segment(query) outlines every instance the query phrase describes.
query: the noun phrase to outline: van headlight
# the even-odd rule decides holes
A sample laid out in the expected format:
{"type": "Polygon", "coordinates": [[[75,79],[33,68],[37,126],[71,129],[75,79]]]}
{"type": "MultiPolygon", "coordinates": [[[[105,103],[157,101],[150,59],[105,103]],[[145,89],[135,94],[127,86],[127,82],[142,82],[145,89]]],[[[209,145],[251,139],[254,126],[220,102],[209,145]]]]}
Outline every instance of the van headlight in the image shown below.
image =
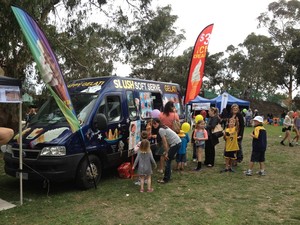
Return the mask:
{"type": "Polygon", "coordinates": [[[40,155],[41,156],[65,156],[66,154],[66,148],[63,146],[54,146],[52,147],[44,147],[41,152],[40,155]]]}
{"type": "Polygon", "coordinates": [[[3,145],[1,146],[1,150],[4,154],[5,152],[8,153],[12,154],[13,153],[12,150],[12,146],[10,145],[3,145]]]}

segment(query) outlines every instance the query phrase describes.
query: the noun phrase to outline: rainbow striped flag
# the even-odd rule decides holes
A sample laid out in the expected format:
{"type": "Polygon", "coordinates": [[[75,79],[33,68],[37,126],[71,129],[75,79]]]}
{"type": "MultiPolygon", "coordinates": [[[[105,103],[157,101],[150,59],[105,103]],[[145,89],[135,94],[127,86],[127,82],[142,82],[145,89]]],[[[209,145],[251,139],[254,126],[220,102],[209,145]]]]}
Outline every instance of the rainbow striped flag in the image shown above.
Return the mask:
{"type": "Polygon", "coordinates": [[[69,93],[59,66],[56,58],[43,32],[38,25],[36,21],[23,10],[17,7],[12,6],[13,13],[16,17],[18,22],[27,41],[36,63],[41,74],[42,78],[58,105],[68,122],[73,133],[80,129],[80,124],[78,120],[71,101],[69,93]]]}

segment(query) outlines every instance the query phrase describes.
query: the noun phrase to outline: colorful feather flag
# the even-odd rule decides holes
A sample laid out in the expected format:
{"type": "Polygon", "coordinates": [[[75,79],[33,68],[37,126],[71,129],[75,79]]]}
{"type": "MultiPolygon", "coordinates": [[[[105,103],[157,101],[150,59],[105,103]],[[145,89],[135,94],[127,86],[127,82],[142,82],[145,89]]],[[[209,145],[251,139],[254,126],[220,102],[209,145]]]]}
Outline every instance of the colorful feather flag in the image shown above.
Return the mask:
{"type": "Polygon", "coordinates": [[[184,101],[184,104],[186,104],[190,101],[196,98],[196,97],[199,93],[202,85],[203,80],[203,76],[205,61],[207,53],[208,46],[211,35],[212,30],[213,28],[213,24],[209,24],[206,28],[205,27],[199,35],[196,41],[193,52],[190,64],[188,76],[184,101]]]}
{"type": "Polygon", "coordinates": [[[12,6],[13,13],[16,17],[18,22],[27,41],[36,63],[41,74],[42,78],[58,105],[68,122],[71,128],[72,132],[74,132],[80,129],[80,124],[77,118],[63,77],[59,66],[56,58],[43,32],[40,28],[35,20],[27,13],[23,10],[17,7],[12,6]]]}

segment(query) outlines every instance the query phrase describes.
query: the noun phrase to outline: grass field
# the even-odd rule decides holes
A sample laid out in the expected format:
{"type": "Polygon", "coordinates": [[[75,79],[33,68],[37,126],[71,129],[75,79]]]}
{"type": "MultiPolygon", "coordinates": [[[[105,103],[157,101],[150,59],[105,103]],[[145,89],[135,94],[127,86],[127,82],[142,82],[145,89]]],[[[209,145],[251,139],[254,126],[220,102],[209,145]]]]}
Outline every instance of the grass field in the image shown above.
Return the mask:
{"type": "MultiPolygon", "coordinates": [[[[266,125],[268,136],[268,149],[266,153],[266,168],[267,176],[254,175],[250,177],[244,176],[243,171],[247,169],[251,151],[251,139],[249,135],[253,128],[246,128],[243,145],[244,151],[244,161],[235,168],[236,173],[218,173],[224,167],[223,152],[224,142],[221,138],[217,147],[215,168],[205,168],[200,172],[191,171],[197,163],[189,161],[186,170],[182,172],[173,172],[171,182],[164,185],[155,183],[161,176],[155,171],[153,178],[154,193],[139,193],[139,186],[134,185],[134,180],[118,178],[117,173],[110,173],[104,176],[97,189],[93,189],[86,191],[80,191],[75,188],[72,183],[66,184],[51,184],[50,189],[43,189],[41,184],[24,183],[24,204],[19,206],[19,181],[4,174],[3,167],[3,160],[0,158],[0,198],[18,205],[17,207],[0,212],[0,224],[52,224],[181,224],[226,224],[230,225],[255,224],[300,224],[300,146],[290,147],[280,146],[281,127],[266,125]]],[[[258,165],[255,165],[254,172],[258,170],[258,165]]],[[[188,151],[191,156],[191,148],[189,147],[188,151]]]]}

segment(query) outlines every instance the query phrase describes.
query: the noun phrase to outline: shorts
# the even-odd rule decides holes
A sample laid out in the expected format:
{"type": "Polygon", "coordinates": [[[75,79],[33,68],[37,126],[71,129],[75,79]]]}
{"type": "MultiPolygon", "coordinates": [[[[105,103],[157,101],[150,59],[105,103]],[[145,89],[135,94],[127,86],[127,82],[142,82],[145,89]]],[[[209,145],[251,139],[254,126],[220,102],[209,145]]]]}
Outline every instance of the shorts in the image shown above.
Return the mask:
{"type": "Polygon", "coordinates": [[[177,154],[176,157],[176,161],[177,163],[182,162],[186,162],[186,154],[177,154]]]}
{"type": "Polygon", "coordinates": [[[291,131],[291,126],[287,127],[283,127],[282,129],[282,132],[291,131]]]}
{"type": "Polygon", "coordinates": [[[226,152],[225,150],[224,154],[224,158],[237,159],[237,151],[230,151],[226,152]]]}
{"type": "Polygon", "coordinates": [[[264,162],[265,160],[265,151],[252,151],[251,158],[251,160],[249,161],[254,162],[264,162]]]}

